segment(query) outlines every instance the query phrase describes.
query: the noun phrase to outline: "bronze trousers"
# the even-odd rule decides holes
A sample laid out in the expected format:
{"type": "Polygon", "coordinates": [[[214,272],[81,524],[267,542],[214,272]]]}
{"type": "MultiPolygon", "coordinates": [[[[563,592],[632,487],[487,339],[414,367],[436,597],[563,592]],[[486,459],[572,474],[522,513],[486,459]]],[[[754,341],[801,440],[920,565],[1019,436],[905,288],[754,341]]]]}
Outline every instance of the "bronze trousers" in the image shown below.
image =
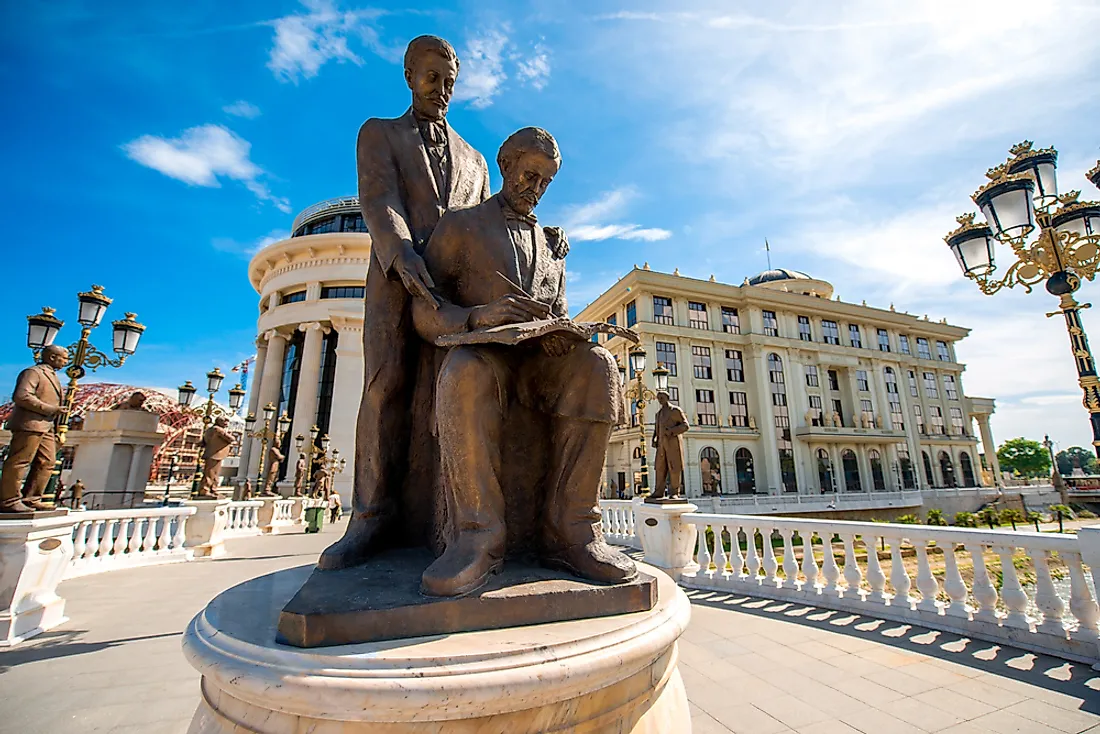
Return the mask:
{"type": "MultiPolygon", "coordinates": [[[[666,481],[670,488],[673,496],[681,493],[684,464],[682,446],[676,446],[668,450],[663,442],[659,442],[654,463],[655,474],[654,483],[654,493],[658,496],[664,496],[666,481]]],[[[679,441],[678,437],[672,440],[679,441]]]]}
{"type": "Polygon", "coordinates": [[[8,456],[3,465],[2,476],[0,480],[0,509],[11,506],[25,497],[32,500],[41,498],[49,481],[56,462],[57,444],[56,436],[52,431],[41,433],[22,431],[15,431],[12,435],[8,456]]]}

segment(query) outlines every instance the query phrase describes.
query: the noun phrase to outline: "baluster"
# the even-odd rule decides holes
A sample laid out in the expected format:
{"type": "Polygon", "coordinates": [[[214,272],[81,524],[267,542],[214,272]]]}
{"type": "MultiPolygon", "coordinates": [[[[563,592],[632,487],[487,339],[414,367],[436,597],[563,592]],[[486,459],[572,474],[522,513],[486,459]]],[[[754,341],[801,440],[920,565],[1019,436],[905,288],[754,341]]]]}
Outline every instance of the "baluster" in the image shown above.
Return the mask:
{"type": "Polygon", "coordinates": [[[757,527],[754,523],[753,525],[745,525],[747,561],[746,562],[748,573],[748,582],[753,585],[759,585],[759,573],[762,565],[760,557],[756,547],[756,537],[757,527]]]}
{"type": "Polygon", "coordinates": [[[722,535],[725,528],[725,524],[720,524],[715,527],[714,536],[714,542],[715,548],[713,556],[715,565],[714,578],[720,579],[726,574],[727,556],[724,546],[722,535]]]}
{"type": "Polygon", "coordinates": [[[172,539],[171,548],[175,549],[182,548],[185,546],[186,539],[185,528],[188,516],[183,514],[177,516],[176,527],[176,531],[172,539]]]}
{"type": "Polygon", "coordinates": [[[730,577],[733,582],[740,582],[745,578],[745,574],[743,570],[745,563],[745,558],[740,547],[740,524],[734,524],[729,526],[731,545],[730,557],[731,575],[730,577]]]}
{"type": "Polygon", "coordinates": [[[1019,581],[1013,560],[1015,548],[1011,546],[997,546],[992,549],[1000,557],[1002,570],[1002,582],[1001,597],[1008,610],[1007,615],[1002,622],[1004,626],[1028,630],[1030,625],[1025,612],[1028,604],[1028,598],[1019,581]]]}
{"type": "Polygon", "coordinates": [[[136,554],[140,549],[143,536],[143,524],[147,518],[135,518],[129,528],[130,532],[129,542],[126,549],[129,554],[136,554]]]}
{"type": "Polygon", "coordinates": [[[761,526],[761,534],[764,552],[764,558],[763,567],[765,574],[764,578],[774,587],[780,587],[780,580],[777,573],[779,565],[775,555],[772,543],[774,535],[774,529],[771,525],[761,526]]]}
{"type": "Polygon", "coordinates": [[[1036,631],[1048,633],[1064,638],[1066,633],[1062,621],[1062,617],[1065,606],[1054,587],[1049,568],[1050,551],[1043,550],[1037,552],[1032,555],[1037,577],[1035,598],[1036,606],[1043,614],[1041,623],[1037,624],[1036,631]]]}
{"type": "Polygon", "coordinates": [[[601,504],[599,507],[601,515],[601,525],[603,532],[607,535],[611,535],[612,531],[610,521],[610,517],[612,509],[601,504]]]}
{"type": "Polygon", "coordinates": [[[112,518],[103,521],[102,536],[100,540],[98,551],[98,558],[105,560],[111,552],[113,541],[113,532],[118,522],[117,518],[112,518]]]}
{"type": "Polygon", "coordinates": [[[172,530],[171,528],[173,516],[169,515],[164,515],[161,519],[162,524],[160,534],[157,541],[157,547],[159,551],[166,551],[172,546],[172,530]]]}
{"type": "Polygon", "coordinates": [[[147,553],[151,553],[154,549],[157,537],[156,531],[157,517],[147,517],[146,532],[142,545],[143,552],[147,553]]]}
{"type": "Polygon", "coordinates": [[[891,606],[900,606],[904,609],[911,609],[911,601],[908,595],[911,588],[911,580],[904,566],[901,547],[903,539],[900,535],[888,539],[891,553],[891,565],[890,582],[894,589],[894,595],[890,602],[891,606]]]}
{"type": "Polygon", "coordinates": [[[966,607],[967,588],[958,568],[955,552],[955,543],[951,541],[946,541],[943,546],[945,565],[944,589],[950,600],[944,610],[946,615],[969,620],[969,612],[966,607]]]}
{"type": "Polygon", "coordinates": [[[118,530],[112,550],[115,556],[121,556],[126,550],[128,546],[128,539],[130,531],[132,527],[132,518],[121,518],[118,522],[118,530]]]}
{"type": "Polygon", "coordinates": [[[871,590],[870,596],[874,601],[886,604],[890,602],[890,597],[886,592],[885,587],[886,577],[882,569],[878,556],[878,550],[881,535],[870,535],[870,542],[867,542],[868,536],[864,534],[863,538],[868,557],[866,578],[871,590]]]}
{"type": "Polygon", "coordinates": [[[709,572],[710,568],[711,556],[707,545],[706,534],[707,525],[700,525],[698,533],[697,560],[700,567],[700,573],[705,574],[709,572]]]}
{"type": "Polygon", "coordinates": [[[258,507],[250,507],[248,514],[248,520],[247,529],[253,529],[258,527],[258,507]]]}
{"type": "Polygon", "coordinates": [[[630,537],[635,537],[636,533],[635,522],[635,518],[632,506],[624,508],[623,512],[626,518],[627,530],[626,534],[630,537]]]}
{"type": "Polygon", "coordinates": [[[815,596],[819,592],[816,586],[816,581],[818,574],[818,566],[814,556],[812,544],[813,530],[809,529],[804,530],[800,529],[799,534],[803,541],[803,559],[801,568],[805,579],[801,590],[815,596]]]}
{"type": "Polygon", "coordinates": [[[862,573],[855,556],[854,543],[855,533],[844,533],[842,537],[845,557],[843,573],[847,586],[843,597],[854,599],[858,601],[862,600],[862,592],[861,588],[862,578],[862,573]]]}
{"type": "MultiPolygon", "coordinates": [[[[1079,623],[1078,629],[1071,633],[1071,637],[1096,641],[1098,634],[1098,618],[1100,618],[1100,610],[1089,589],[1084,572],[1081,555],[1077,553],[1061,553],[1062,558],[1069,568],[1071,581],[1069,609],[1079,623]]],[[[1097,569],[1093,569],[1094,575],[1097,569]]]]}
{"type": "Polygon", "coordinates": [[[622,508],[615,508],[612,515],[613,525],[613,530],[616,536],[621,538],[626,535],[625,530],[625,520],[622,508]]]}
{"type": "Polygon", "coordinates": [[[841,596],[843,590],[838,584],[840,577],[840,569],[835,559],[832,544],[833,532],[827,529],[824,533],[820,534],[823,544],[823,559],[822,570],[825,581],[823,592],[827,592],[833,595],[841,596]]]}
{"type": "Polygon", "coordinates": [[[939,608],[936,602],[936,598],[939,592],[939,585],[931,570],[927,550],[927,539],[911,539],[915,547],[918,561],[917,587],[921,594],[921,598],[915,607],[919,610],[939,615],[939,608]]]}
{"type": "Polygon", "coordinates": [[[793,549],[793,529],[786,529],[781,531],[784,543],[783,560],[783,568],[786,578],[782,587],[795,590],[797,589],[798,566],[793,549]]]}
{"type": "Polygon", "coordinates": [[[74,529],[74,552],[73,561],[83,559],[87,544],[86,536],[91,523],[82,520],[78,522],[74,529]]]}
{"type": "Polygon", "coordinates": [[[975,542],[972,547],[968,545],[973,563],[974,577],[972,592],[978,607],[973,613],[973,620],[991,622],[995,624],[999,622],[995,612],[997,597],[996,589],[990,581],[984,558],[984,545],[975,542]]]}

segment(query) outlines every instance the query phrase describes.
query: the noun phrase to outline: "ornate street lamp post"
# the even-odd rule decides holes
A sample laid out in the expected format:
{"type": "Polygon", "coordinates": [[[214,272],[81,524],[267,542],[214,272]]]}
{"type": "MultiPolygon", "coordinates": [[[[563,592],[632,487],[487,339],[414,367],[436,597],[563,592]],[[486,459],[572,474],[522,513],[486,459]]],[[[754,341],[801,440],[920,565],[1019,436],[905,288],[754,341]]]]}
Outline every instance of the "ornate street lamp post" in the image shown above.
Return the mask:
{"type": "MultiPolygon", "coordinates": [[[[346,465],[346,459],[340,457],[340,450],[334,448],[329,454],[330,439],[327,434],[320,437],[320,446],[316,446],[319,429],[315,424],[310,430],[310,439],[307,445],[304,436],[300,434],[295,437],[296,446],[300,454],[304,452],[307,457],[307,483],[312,481],[315,466],[324,467],[330,478],[341,472],[346,465]]],[[[311,487],[307,494],[313,491],[311,487]]]]}
{"type": "MultiPolygon", "coordinates": [[[[1078,201],[1079,190],[1058,196],[1056,177],[1057,150],[1050,148],[1035,150],[1029,140],[1011,147],[1009,160],[986,172],[990,180],[971,197],[984,216],[986,223],[975,223],[975,213],[958,216],[959,227],[944,238],[964,272],[987,296],[1019,284],[1029,294],[1034,285],[1045,281],[1046,291],[1060,298],[1059,309],[1046,316],[1064,315],[1086,408],[1090,414],[1095,452],[1100,456],[1100,381],[1078,311],[1092,304],[1080,304],[1073,298],[1083,279],[1093,281],[1100,263],[1100,202],[1078,201]],[[995,277],[995,241],[1009,246],[1014,260],[1001,277],[995,277]]],[[[1100,161],[1086,176],[1100,188],[1100,161]]]]}
{"type": "MultiPolygon", "coordinates": [[[[649,494],[649,484],[645,421],[645,409],[647,402],[656,399],[656,393],[644,384],[643,377],[646,366],[646,352],[639,345],[630,350],[628,356],[630,368],[635,380],[625,389],[625,397],[635,403],[639,429],[639,446],[641,485],[641,494],[649,494]]],[[[653,371],[657,391],[667,390],[669,371],[659,364],[653,371]]],[[[619,367],[621,383],[626,384],[626,369],[619,367]]]]}
{"type": "MultiPolygon", "coordinates": [[[[206,374],[208,399],[201,410],[202,418],[202,431],[204,435],[207,429],[213,421],[213,414],[215,410],[214,395],[219,391],[225,376],[217,366],[206,374]]],[[[189,380],[178,388],[178,403],[184,412],[197,412],[198,408],[192,409],[191,405],[197,390],[189,380]]],[[[195,472],[192,481],[191,497],[196,497],[200,491],[202,472],[202,456],[201,451],[196,454],[195,472]]],[[[239,409],[245,394],[239,383],[229,391],[230,411],[235,415],[239,409]]]]}
{"type": "Polygon", "coordinates": [[[245,420],[245,437],[261,439],[261,448],[256,479],[257,494],[264,494],[267,488],[263,484],[269,439],[274,444],[280,443],[284,434],[289,430],[291,423],[290,417],[285,413],[276,420],[274,432],[272,424],[276,413],[276,408],[274,404],[269,402],[263,409],[263,428],[255,430],[257,422],[256,416],[250,412],[245,420]]]}

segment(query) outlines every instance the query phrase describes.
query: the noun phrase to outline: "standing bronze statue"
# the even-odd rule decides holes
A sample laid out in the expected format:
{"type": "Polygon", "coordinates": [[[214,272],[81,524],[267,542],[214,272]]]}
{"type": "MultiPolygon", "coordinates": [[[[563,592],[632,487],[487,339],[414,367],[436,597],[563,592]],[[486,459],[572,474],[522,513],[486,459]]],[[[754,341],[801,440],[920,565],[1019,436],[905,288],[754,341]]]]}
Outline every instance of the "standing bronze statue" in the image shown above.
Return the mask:
{"type": "Polygon", "coordinates": [[[216,490],[220,483],[220,473],[223,462],[229,456],[234,440],[233,434],[227,429],[228,421],[224,416],[220,416],[207,428],[202,437],[204,469],[198,499],[218,499],[216,490]]]}
{"type": "Polygon", "coordinates": [[[399,513],[417,511],[422,502],[403,502],[409,464],[431,463],[431,451],[410,450],[412,421],[410,415],[420,356],[409,312],[411,298],[435,305],[430,291],[434,284],[421,256],[443,211],[477,204],[489,197],[488,170],[484,159],[445,121],[460,63],[451,44],[436,36],[420,36],[409,43],[404,58],[404,77],[413,96],[408,112],[395,119],[370,118],[362,125],[357,142],[357,166],[361,212],[372,238],[372,255],[366,278],[364,330],[364,387],[357,422],[352,514],[344,537],[323,552],[317,565],[324,570],[358,565],[384,542],[384,536],[399,513]],[[409,459],[412,453],[422,453],[415,462],[409,459]]]}
{"type": "Polygon", "coordinates": [[[436,385],[435,408],[448,525],[444,552],[423,573],[420,590],[430,596],[457,596],[476,590],[501,568],[507,547],[506,509],[512,489],[504,478],[506,423],[514,402],[548,419],[545,432],[535,434],[528,448],[545,450],[547,466],[537,548],[543,563],[596,582],[621,583],[637,577],[634,562],[605,543],[597,503],[611,427],[621,421],[621,386],[616,364],[608,350],[545,321],[550,317],[567,321],[564,262],[554,256],[533,211],[560,167],[561,157],[552,135],[538,128],[523,128],[504,141],[497,159],[504,180],[502,191],[479,205],[445,213],[425,250],[425,260],[440,303],[417,298],[413,305],[415,329],[429,343],[452,346],[442,361],[436,385]],[[494,341],[499,332],[487,334],[478,331],[518,323],[516,343],[494,341]],[[536,338],[522,339],[524,331],[536,338]]]}
{"type": "Polygon", "coordinates": [[[65,348],[51,344],[42,350],[39,364],[23,370],[19,375],[13,395],[14,408],[6,424],[12,434],[8,455],[3,465],[0,481],[0,512],[27,512],[50,509],[41,499],[55,465],[58,445],[55,422],[62,409],[63,391],[56,371],[68,364],[69,354],[65,348]]]}
{"type": "Polygon", "coordinates": [[[315,498],[327,498],[329,485],[329,473],[326,467],[322,465],[313,473],[310,495],[315,498]]]}
{"type": "Polygon", "coordinates": [[[276,487],[279,475],[279,471],[281,464],[285,457],[278,444],[273,442],[268,449],[267,461],[268,461],[267,475],[260,492],[260,496],[270,496],[277,494],[276,487]]]}
{"type": "Polygon", "coordinates": [[[301,496],[304,492],[305,483],[307,478],[309,460],[304,453],[300,453],[296,461],[294,477],[294,496],[301,496]]]}
{"type": "Polygon", "coordinates": [[[649,499],[658,500],[665,498],[666,483],[669,487],[669,495],[673,497],[681,495],[682,491],[684,460],[683,435],[690,427],[683,410],[678,406],[670,402],[670,396],[667,391],[661,390],[656,393],[660,408],[656,414],[653,444],[657,450],[654,464],[655,474],[655,485],[649,499]]]}
{"type": "Polygon", "coordinates": [[[78,478],[71,488],[72,496],[71,495],[70,507],[73,509],[79,509],[81,505],[85,487],[84,483],[78,478]]]}

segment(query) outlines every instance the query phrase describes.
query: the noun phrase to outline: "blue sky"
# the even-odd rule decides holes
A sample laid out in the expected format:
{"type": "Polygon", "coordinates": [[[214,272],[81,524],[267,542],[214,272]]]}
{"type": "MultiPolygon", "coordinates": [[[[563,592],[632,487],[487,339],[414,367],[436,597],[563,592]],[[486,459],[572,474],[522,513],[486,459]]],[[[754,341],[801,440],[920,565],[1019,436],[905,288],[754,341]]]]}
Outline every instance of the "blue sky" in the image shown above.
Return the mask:
{"type": "MultiPolygon", "coordinates": [[[[565,164],[538,211],[542,222],[564,224],[571,234],[571,304],[576,311],[636,263],[735,283],[765,267],[764,238],[771,242],[773,262],[830,280],[844,299],[904,310],[974,328],[959,350],[967,393],[997,397],[996,439],[1047,432],[1064,447],[1090,441],[1063,326],[1043,316],[1057,301],[1041,291],[984,297],[960,275],[942,239],[990,167],[1004,160],[1008,146],[1025,138],[1060,148],[1060,189],[1090,188],[1082,175],[1100,156],[1096,122],[1100,108],[1100,46],[1095,40],[1100,4],[1054,0],[1039,7],[1014,0],[878,2],[694,3],[634,3],[494,1],[404,5],[321,2],[59,2],[6,4],[0,10],[0,82],[8,105],[0,144],[8,174],[0,182],[9,281],[0,326],[0,385],[8,385],[30,358],[23,344],[26,314],[51,304],[68,323],[60,341],[75,341],[75,292],[100,282],[116,300],[111,318],[133,309],[149,327],[138,354],[120,370],[101,371],[96,378],[159,386],[200,379],[212,364],[229,367],[251,353],[257,309],[245,268],[254,248],[287,232],[294,213],[319,200],[354,192],[354,138],[365,117],[399,115],[409,104],[399,62],[408,39],[423,32],[439,34],[454,42],[463,63],[449,121],[491,161],[500,142],[521,125],[540,124],[558,137],[565,164]]],[[[1097,287],[1087,282],[1079,300],[1088,301],[1097,287]]],[[[1084,319],[1100,341],[1100,320],[1084,319]]],[[[109,348],[108,328],[96,340],[109,348]]]]}

